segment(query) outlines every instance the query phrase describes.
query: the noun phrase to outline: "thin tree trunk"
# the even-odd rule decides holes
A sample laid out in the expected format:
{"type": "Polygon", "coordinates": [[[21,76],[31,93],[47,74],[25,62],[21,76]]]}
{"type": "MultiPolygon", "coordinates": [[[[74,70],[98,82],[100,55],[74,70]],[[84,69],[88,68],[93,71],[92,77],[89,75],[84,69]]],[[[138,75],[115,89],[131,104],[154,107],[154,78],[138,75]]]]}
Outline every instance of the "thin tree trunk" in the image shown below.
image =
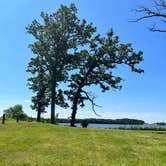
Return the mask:
{"type": "Polygon", "coordinates": [[[41,112],[40,108],[37,112],[37,122],[40,122],[41,120],[41,112]]]}
{"type": "Polygon", "coordinates": [[[19,121],[19,116],[17,115],[16,120],[17,124],[19,121]]]}
{"type": "Polygon", "coordinates": [[[78,98],[79,97],[75,98],[75,100],[74,100],[72,109],[71,120],[70,126],[73,127],[75,127],[75,122],[77,110],[78,98]]]}
{"type": "Polygon", "coordinates": [[[76,94],[74,99],[72,108],[71,121],[70,125],[71,127],[75,127],[75,122],[77,110],[78,100],[80,95],[81,89],[81,87],[79,87],[76,94]]]}
{"type": "Polygon", "coordinates": [[[54,124],[55,122],[55,96],[56,94],[55,89],[55,85],[57,84],[52,84],[51,93],[51,123],[54,124]]]}

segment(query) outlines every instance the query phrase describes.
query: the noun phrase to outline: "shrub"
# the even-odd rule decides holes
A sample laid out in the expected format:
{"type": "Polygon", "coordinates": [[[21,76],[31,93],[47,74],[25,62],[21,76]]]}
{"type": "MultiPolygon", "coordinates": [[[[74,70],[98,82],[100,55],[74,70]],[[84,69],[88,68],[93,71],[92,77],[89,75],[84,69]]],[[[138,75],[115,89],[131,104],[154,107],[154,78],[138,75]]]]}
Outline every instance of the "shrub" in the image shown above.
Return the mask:
{"type": "Polygon", "coordinates": [[[87,128],[88,124],[88,120],[84,119],[83,121],[82,119],[81,125],[83,128],[87,128]]]}

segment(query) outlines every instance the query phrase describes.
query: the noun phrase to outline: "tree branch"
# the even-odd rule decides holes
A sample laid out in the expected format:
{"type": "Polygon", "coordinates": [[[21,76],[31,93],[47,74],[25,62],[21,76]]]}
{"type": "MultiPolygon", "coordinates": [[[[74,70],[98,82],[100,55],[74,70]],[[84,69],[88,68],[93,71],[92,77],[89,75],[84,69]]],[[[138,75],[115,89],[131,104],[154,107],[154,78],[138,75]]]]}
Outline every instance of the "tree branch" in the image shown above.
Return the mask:
{"type": "Polygon", "coordinates": [[[94,101],[95,97],[91,96],[90,98],[90,96],[87,92],[82,90],[81,92],[84,93],[87,98],[91,103],[92,107],[92,112],[93,110],[94,114],[100,117],[103,117],[101,115],[97,114],[95,110],[95,106],[98,107],[102,107],[96,104],[95,103],[94,101]]]}
{"type": "Polygon", "coordinates": [[[155,28],[157,27],[154,25],[148,29],[151,31],[156,32],[166,32],[166,30],[162,29],[155,28]]]}
{"type": "Polygon", "coordinates": [[[132,22],[138,22],[144,19],[155,17],[159,17],[166,18],[166,14],[164,13],[159,12],[161,11],[153,11],[148,8],[144,7],[141,7],[137,9],[132,10],[138,13],[144,13],[145,15],[139,18],[132,20],[129,21],[132,22]]]}
{"type": "MultiPolygon", "coordinates": [[[[161,22],[166,23],[166,0],[162,0],[156,1],[157,0],[152,0],[154,4],[154,10],[143,6],[139,7],[138,8],[133,10],[134,11],[137,13],[142,13],[143,15],[144,16],[140,16],[140,17],[133,20],[128,21],[131,22],[137,22],[141,21],[145,19],[154,18],[160,18],[160,20],[161,22]]],[[[155,25],[154,25],[148,29],[151,31],[156,32],[166,32],[166,30],[164,29],[158,28],[157,29],[155,25]]]]}

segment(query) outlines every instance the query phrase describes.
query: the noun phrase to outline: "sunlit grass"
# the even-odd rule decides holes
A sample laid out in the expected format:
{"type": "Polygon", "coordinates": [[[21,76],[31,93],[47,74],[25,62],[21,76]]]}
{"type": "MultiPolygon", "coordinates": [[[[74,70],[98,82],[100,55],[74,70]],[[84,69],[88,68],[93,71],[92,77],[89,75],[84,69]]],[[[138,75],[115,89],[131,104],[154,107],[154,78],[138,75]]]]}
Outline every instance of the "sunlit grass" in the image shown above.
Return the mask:
{"type": "Polygon", "coordinates": [[[151,131],[138,131],[98,129],[91,129],[73,128],[67,127],[48,124],[39,123],[35,123],[21,122],[17,124],[16,122],[8,123],[8,122],[4,125],[0,125],[0,166],[62,166],[138,166],[166,166],[166,134],[157,134],[157,132],[151,131]]]}

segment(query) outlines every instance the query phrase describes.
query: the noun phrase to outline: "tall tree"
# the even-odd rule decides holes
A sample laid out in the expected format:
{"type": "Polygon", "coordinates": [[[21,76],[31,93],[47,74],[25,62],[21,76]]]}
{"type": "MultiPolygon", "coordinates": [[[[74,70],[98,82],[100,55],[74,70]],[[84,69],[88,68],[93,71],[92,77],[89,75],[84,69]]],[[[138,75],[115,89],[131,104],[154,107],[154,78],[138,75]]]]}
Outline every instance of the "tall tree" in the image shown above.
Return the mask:
{"type": "Polygon", "coordinates": [[[28,82],[29,87],[35,94],[36,95],[32,97],[32,103],[31,108],[37,112],[37,121],[40,122],[41,118],[41,113],[45,113],[45,108],[48,106],[49,102],[49,90],[48,86],[49,78],[48,74],[47,74],[43,65],[43,61],[40,56],[35,57],[37,58],[31,58],[31,61],[29,62],[27,72],[29,72],[35,76],[31,77],[28,79],[29,83],[28,82]]]}
{"type": "Polygon", "coordinates": [[[96,30],[90,24],[86,24],[85,20],[80,21],[77,17],[77,10],[74,4],[71,4],[69,7],[62,5],[58,11],[50,15],[46,14],[42,12],[41,16],[43,20],[43,24],[35,20],[27,27],[27,32],[34,36],[36,40],[30,47],[33,53],[39,56],[43,57],[45,63],[43,64],[46,68],[48,72],[50,79],[49,85],[50,91],[51,115],[51,123],[54,123],[55,119],[55,104],[58,104],[62,106],[66,106],[66,104],[63,100],[63,91],[58,88],[59,83],[67,81],[68,74],[67,70],[72,68],[71,66],[75,50],[77,50],[78,46],[83,45],[91,35],[92,32],[96,30]]]}
{"type": "Polygon", "coordinates": [[[130,67],[132,72],[142,73],[143,70],[135,66],[140,63],[143,59],[142,54],[144,54],[140,51],[136,54],[130,44],[120,44],[117,36],[113,36],[113,32],[112,30],[107,33],[106,37],[100,37],[100,35],[97,35],[91,38],[88,45],[85,50],[82,50],[79,54],[80,59],[78,67],[75,73],[71,75],[71,79],[68,81],[70,82],[69,86],[70,90],[66,91],[67,96],[72,102],[71,127],[75,125],[75,119],[77,111],[78,105],[83,107],[86,100],[90,101],[92,105],[92,110],[95,112],[94,108],[96,105],[94,101],[94,97],[89,94],[85,88],[93,85],[99,85],[102,92],[108,91],[111,88],[117,89],[121,89],[121,85],[119,85],[122,79],[121,77],[114,75],[114,70],[119,66],[117,65],[125,64],[130,67]]]}
{"type": "Polygon", "coordinates": [[[155,18],[159,25],[157,27],[155,22],[149,29],[150,31],[157,32],[166,32],[166,28],[163,28],[163,27],[166,22],[166,0],[153,0],[154,5],[151,7],[143,6],[139,7],[136,9],[134,9],[134,11],[141,14],[140,17],[139,17],[131,21],[133,22],[137,22],[141,21],[145,19],[151,19],[155,18]]]}

